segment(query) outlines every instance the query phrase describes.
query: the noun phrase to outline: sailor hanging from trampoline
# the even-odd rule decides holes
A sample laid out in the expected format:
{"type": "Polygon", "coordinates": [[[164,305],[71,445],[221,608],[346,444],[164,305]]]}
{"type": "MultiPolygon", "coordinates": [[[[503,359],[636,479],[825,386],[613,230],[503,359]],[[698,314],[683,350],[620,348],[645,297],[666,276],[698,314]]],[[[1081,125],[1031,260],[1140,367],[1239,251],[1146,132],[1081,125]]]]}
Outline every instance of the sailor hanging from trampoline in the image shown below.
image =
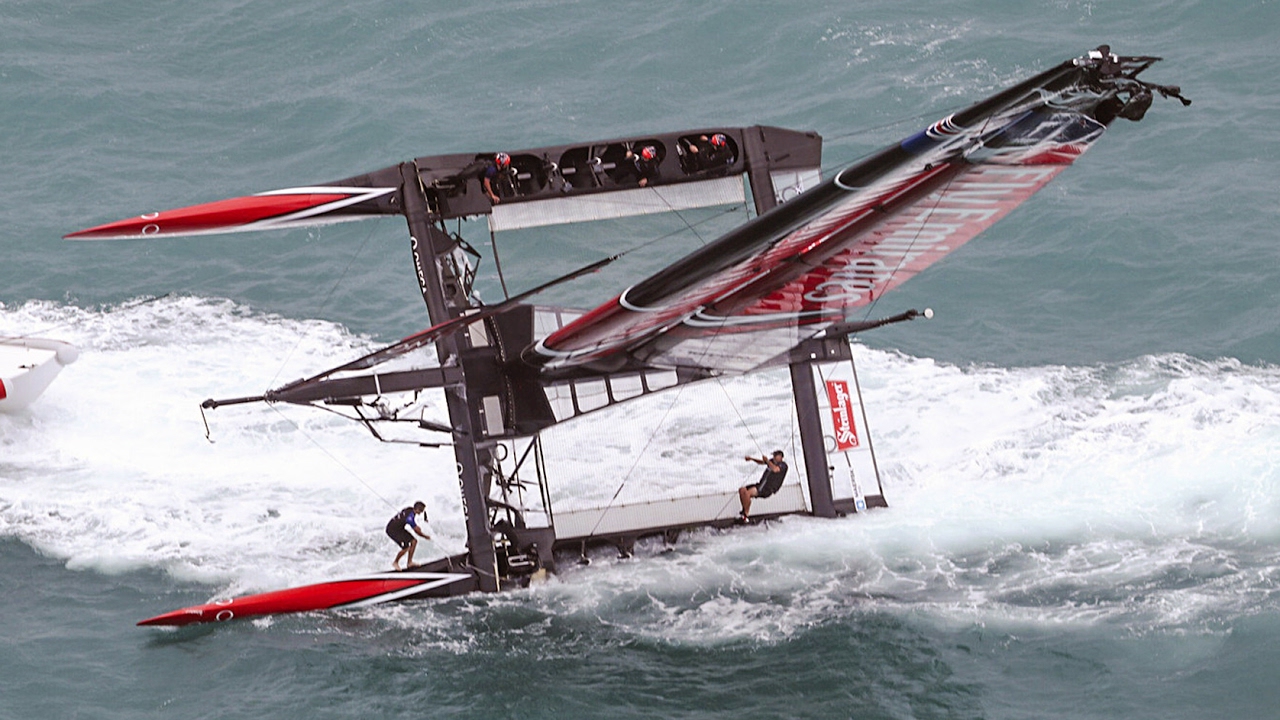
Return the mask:
{"type": "Polygon", "coordinates": [[[407,507],[398,512],[388,523],[386,527],[386,534],[401,548],[395,557],[392,565],[395,570],[400,570],[400,559],[407,555],[405,570],[414,568],[413,557],[416,549],[417,541],[405,527],[412,528],[413,532],[424,539],[430,540],[430,536],[422,532],[416,521],[415,516],[421,513],[423,524],[428,521],[425,503],[418,501],[411,507],[407,507]]]}
{"type": "Polygon", "coordinates": [[[757,483],[745,486],[739,489],[739,496],[742,508],[738,522],[745,523],[749,522],[749,513],[753,498],[766,498],[776,493],[782,485],[787,473],[788,467],[782,450],[775,450],[770,458],[746,456],[744,460],[766,466],[761,478],[757,483]]]}

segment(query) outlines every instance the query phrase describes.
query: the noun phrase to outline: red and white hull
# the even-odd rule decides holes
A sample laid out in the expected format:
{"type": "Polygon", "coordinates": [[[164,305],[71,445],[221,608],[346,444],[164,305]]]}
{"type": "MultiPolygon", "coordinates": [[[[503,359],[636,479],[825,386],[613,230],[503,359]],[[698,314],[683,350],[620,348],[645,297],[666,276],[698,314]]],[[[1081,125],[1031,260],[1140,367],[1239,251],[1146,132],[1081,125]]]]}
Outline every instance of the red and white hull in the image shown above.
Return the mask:
{"type": "Polygon", "coordinates": [[[362,219],[371,216],[352,207],[375,201],[396,191],[395,187],[310,186],[289,188],[142,215],[68,234],[64,238],[78,240],[127,239],[154,236],[184,236],[319,225],[362,219]]]}
{"type": "Polygon", "coordinates": [[[456,594],[450,586],[474,580],[470,574],[404,571],[372,574],[265,593],[215,601],[207,604],[184,608],[140,621],[138,626],[182,626],[199,623],[216,622],[266,615],[366,606],[421,597],[444,596],[456,594]]]}

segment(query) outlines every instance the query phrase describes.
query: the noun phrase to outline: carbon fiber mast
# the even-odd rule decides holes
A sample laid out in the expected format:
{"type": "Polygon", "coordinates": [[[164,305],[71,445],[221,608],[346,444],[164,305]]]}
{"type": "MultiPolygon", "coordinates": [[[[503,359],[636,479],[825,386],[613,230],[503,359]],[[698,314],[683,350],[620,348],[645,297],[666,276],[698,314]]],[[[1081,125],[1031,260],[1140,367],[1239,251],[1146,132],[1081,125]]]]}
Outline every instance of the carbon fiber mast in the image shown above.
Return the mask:
{"type": "MultiPolygon", "coordinates": [[[[500,590],[492,538],[487,521],[488,509],[479,469],[481,465],[474,429],[480,426],[478,403],[469,402],[465,368],[460,382],[443,386],[452,429],[453,443],[466,522],[468,552],[470,568],[476,575],[478,589],[486,593],[500,590]]],[[[445,292],[443,272],[448,235],[433,225],[431,211],[416,162],[407,162],[400,165],[403,182],[401,196],[410,234],[411,248],[431,323],[438,324],[454,319],[468,310],[467,294],[451,284],[451,292],[445,292]]],[[[461,339],[457,333],[445,333],[435,340],[440,366],[461,365],[461,339]]]]}

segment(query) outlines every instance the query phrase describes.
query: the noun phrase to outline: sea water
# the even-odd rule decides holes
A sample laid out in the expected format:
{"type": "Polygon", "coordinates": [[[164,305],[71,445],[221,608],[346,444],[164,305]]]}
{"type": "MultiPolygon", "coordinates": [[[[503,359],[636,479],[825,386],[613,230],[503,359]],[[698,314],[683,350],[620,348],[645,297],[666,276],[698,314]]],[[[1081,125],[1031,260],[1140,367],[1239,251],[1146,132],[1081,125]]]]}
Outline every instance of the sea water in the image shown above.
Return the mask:
{"type": "MultiPolygon", "coordinates": [[[[210,3],[7,3],[0,7],[0,335],[37,334],[76,342],[83,353],[29,410],[0,417],[0,717],[572,717],[1139,718],[1274,717],[1280,661],[1280,325],[1274,72],[1280,19],[1275,2],[1166,2],[1139,7],[1091,2],[651,3],[210,3]],[[430,506],[432,541],[418,548],[424,558],[463,551],[465,534],[451,450],[379,444],[359,425],[305,408],[238,406],[200,413],[201,399],[253,394],[340,363],[426,325],[401,222],[393,218],[319,229],[136,242],[65,242],[60,235],[125,216],[280,187],[327,182],[421,155],[533,146],[710,125],[772,124],[820,131],[827,168],[839,167],[1005,85],[1107,41],[1120,53],[1166,56],[1143,77],[1181,86],[1193,106],[1159,99],[1142,123],[1120,123],[1059,179],[1001,223],[878,303],[872,316],[932,306],[937,317],[863,335],[854,347],[889,509],[833,521],[798,517],[732,532],[691,532],[671,549],[643,543],[628,561],[603,551],[526,591],[170,631],[134,628],[136,620],[189,604],[386,567],[394,551],[380,529],[393,511],[419,498],[430,506]]],[[[795,446],[786,372],[768,372],[655,395],[547,433],[553,497],[568,507],[731,490],[759,471],[740,456],[795,446]]],[[[521,290],[607,254],[638,248],[606,271],[554,290],[541,300],[590,306],[742,221],[743,211],[717,211],[516,233],[498,240],[507,283],[521,290]]],[[[482,294],[501,297],[483,225],[474,225],[482,294]]],[[[428,419],[446,421],[443,402],[428,400],[428,419]]]]}

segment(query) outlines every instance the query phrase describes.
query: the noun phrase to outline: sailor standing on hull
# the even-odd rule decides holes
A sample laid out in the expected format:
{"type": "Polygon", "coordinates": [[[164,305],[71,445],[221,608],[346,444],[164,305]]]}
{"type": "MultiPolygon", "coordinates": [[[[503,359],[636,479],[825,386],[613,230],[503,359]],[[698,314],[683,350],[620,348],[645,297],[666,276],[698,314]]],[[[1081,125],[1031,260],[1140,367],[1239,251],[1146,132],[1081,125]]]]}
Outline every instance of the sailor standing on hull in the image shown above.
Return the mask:
{"type": "Polygon", "coordinates": [[[785,454],[780,450],[775,450],[770,458],[745,456],[744,460],[767,466],[759,482],[739,488],[739,494],[742,510],[738,520],[743,523],[749,522],[749,513],[753,498],[766,498],[776,493],[783,483],[788,469],[787,463],[783,459],[785,454]]]}
{"type": "Polygon", "coordinates": [[[406,570],[414,567],[413,556],[416,549],[417,541],[405,527],[412,528],[413,532],[424,539],[430,539],[429,535],[425,534],[419,528],[415,518],[416,514],[421,514],[424,523],[428,521],[425,503],[418,501],[411,507],[404,508],[389,521],[386,527],[386,534],[401,548],[393,562],[393,568],[399,572],[400,568],[399,562],[407,553],[406,570]]]}

